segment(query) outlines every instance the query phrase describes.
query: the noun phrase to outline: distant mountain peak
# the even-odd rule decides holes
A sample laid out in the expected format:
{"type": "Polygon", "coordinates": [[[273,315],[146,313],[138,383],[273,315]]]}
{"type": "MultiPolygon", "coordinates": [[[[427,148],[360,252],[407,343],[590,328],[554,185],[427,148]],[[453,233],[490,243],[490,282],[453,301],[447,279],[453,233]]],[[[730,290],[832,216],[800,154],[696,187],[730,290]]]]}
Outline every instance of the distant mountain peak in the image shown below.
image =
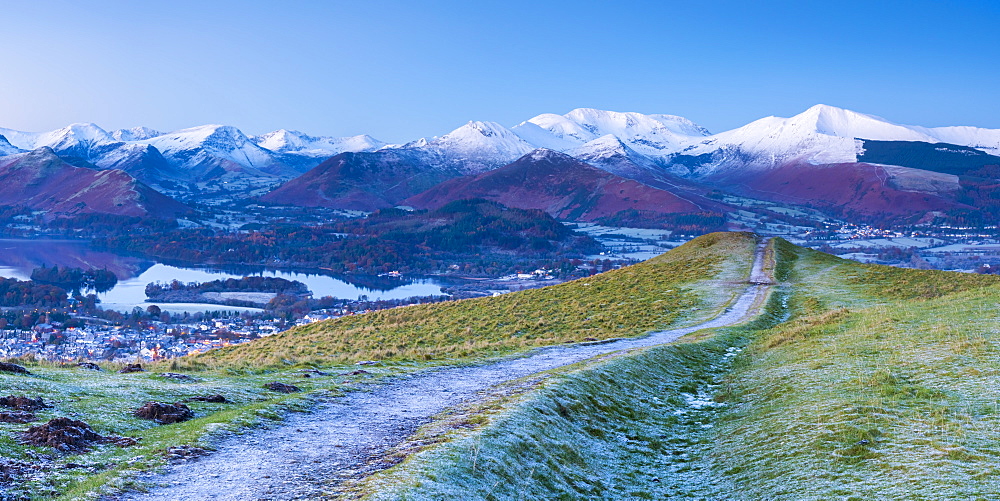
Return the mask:
{"type": "Polygon", "coordinates": [[[111,132],[111,136],[116,140],[124,142],[128,142],[141,141],[162,135],[162,132],[146,127],[140,126],[126,129],[119,129],[111,132]]]}
{"type": "Polygon", "coordinates": [[[279,129],[275,131],[250,138],[259,146],[278,153],[292,153],[312,157],[331,157],[344,152],[374,151],[386,144],[366,134],[346,137],[321,137],[311,136],[296,130],[279,129]]]}
{"type": "Polygon", "coordinates": [[[585,144],[605,136],[613,135],[629,147],[646,155],[660,157],[674,153],[690,142],[703,138],[709,134],[706,129],[685,118],[672,115],[649,115],[633,112],[620,112],[586,108],[577,108],[563,115],[541,114],[515,126],[512,130],[527,141],[538,146],[565,151],[575,150],[585,144]]]}

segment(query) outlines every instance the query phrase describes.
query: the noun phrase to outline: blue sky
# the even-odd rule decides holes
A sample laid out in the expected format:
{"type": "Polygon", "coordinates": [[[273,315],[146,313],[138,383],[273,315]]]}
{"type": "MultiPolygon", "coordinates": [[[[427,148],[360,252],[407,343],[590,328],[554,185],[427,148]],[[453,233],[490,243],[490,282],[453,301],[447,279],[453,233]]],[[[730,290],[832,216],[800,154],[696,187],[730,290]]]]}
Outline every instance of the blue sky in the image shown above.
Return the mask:
{"type": "Polygon", "coordinates": [[[523,1],[189,1],[153,2],[16,0],[4,3],[0,25],[0,127],[34,131],[54,129],[72,122],[91,121],[107,129],[143,125],[166,130],[210,123],[234,125],[252,134],[286,127],[317,135],[369,134],[389,142],[442,134],[470,120],[491,120],[510,126],[544,112],[564,113],[577,107],[682,115],[717,133],[768,115],[791,116],[818,102],[878,115],[899,123],[931,126],[960,125],[1000,128],[1000,29],[1000,2],[701,1],[697,2],[523,1]]]}

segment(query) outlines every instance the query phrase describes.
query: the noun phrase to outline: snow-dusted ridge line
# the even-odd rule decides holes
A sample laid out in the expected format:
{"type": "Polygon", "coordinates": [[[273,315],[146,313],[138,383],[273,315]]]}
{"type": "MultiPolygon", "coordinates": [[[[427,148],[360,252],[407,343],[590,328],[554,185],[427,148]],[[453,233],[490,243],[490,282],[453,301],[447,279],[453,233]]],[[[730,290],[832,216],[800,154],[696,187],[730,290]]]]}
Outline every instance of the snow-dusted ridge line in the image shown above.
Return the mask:
{"type": "Polygon", "coordinates": [[[1000,130],[969,127],[951,127],[929,128],[896,124],[883,118],[825,105],[816,105],[791,118],[766,117],[739,128],[713,135],[691,144],[679,151],[685,155],[718,155],[722,160],[708,169],[725,166],[727,154],[738,154],[740,164],[765,168],[793,160],[817,164],[849,163],[857,161],[863,139],[890,141],[916,141],[932,143],[943,142],[976,148],[993,155],[1000,151],[1000,130]]]}
{"type": "Polygon", "coordinates": [[[93,123],[79,123],[49,132],[26,132],[0,128],[9,145],[0,140],[0,156],[47,146],[60,154],[84,157],[98,165],[113,165],[115,161],[102,158],[124,145],[143,144],[153,146],[165,157],[185,168],[212,160],[264,171],[288,157],[320,159],[345,152],[366,152],[391,149],[405,150],[431,167],[459,167],[470,174],[502,166],[539,147],[597,161],[614,155],[627,157],[647,168],[670,166],[678,156],[709,158],[694,167],[693,175],[708,174],[731,167],[768,168],[791,160],[819,164],[856,162],[862,145],[859,139],[905,141],[942,142],[975,148],[991,154],[1000,154],[1000,130],[963,126],[931,128],[897,124],[880,117],[826,105],[816,105],[793,117],[765,117],[738,128],[714,134],[686,118],[670,115],[607,111],[581,107],[562,115],[543,113],[509,128],[495,122],[471,121],[442,136],[418,139],[404,144],[388,144],[366,135],[346,137],[320,137],[285,129],[250,137],[233,126],[207,125],[164,133],[143,127],[108,132],[93,123]]]}
{"type": "Polygon", "coordinates": [[[110,133],[93,123],[79,123],[52,131],[40,132],[27,132],[0,128],[0,133],[7,141],[0,140],[0,156],[8,155],[48,147],[61,155],[77,156],[88,160],[99,166],[112,165],[137,150],[137,145],[150,146],[182,168],[192,167],[207,162],[231,162],[242,167],[259,168],[277,163],[279,155],[293,155],[310,158],[325,158],[347,151],[373,151],[385,144],[366,135],[343,138],[329,137],[315,137],[292,131],[281,130],[251,138],[235,127],[215,124],[198,126],[164,133],[145,127],[116,130],[110,133]]]}

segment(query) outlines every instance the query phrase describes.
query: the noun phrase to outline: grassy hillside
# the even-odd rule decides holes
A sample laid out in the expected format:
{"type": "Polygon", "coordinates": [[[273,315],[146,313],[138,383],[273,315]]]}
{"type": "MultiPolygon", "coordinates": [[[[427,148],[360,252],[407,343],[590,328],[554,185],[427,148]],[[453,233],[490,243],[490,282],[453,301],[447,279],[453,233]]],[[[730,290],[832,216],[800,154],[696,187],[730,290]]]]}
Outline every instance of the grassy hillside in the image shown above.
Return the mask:
{"type": "Polygon", "coordinates": [[[419,452],[400,465],[355,484],[341,487],[345,499],[388,500],[462,499],[495,501],[513,499],[729,499],[734,486],[715,476],[704,458],[708,455],[714,435],[712,424],[722,409],[710,397],[751,330],[731,329],[724,334],[696,342],[667,345],[607,361],[585,369],[557,375],[555,381],[514,403],[506,402],[477,419],[466,419],[470,423],[489,423],[475,431],[458,425],[442,445],[419,452]]]}
{"type": "Polygon", "coordinates": [[[751,499],[994,499],[1000,496],[1000,485],[995,480],[1000,452],[1000,419],[998,382],[1000,355],[1000,280],[994,277],[862,265],[783,244],[781,253],[792,262],[788,276],[799,315],[795,320],[764,331],[741,357],[720,391],[720,397],[733,405],[718,423],[718,434],[712,460],[717,470],[751,499]]]}
{"type": "Polygon", "coordinates": [[[437,364],[475,360],[495,355],[510,354],[548,344],[642,334],[651,330],[710,317],[744,286],[728,282],[744,280],[751,264],[756,239],[749,233],[706,235],[651,261],[571,283],[492,298],[402,308],[312,325],[237,347],[147,366],[149,372],[117,374],[109,364],[100,371],[19,360],[33,372],[30,376],[0,372],[0,397],[14,395],[45,399],[52,407],[38,411],[36,420],[28,424],[0,423],[0,498],[23,496],[33,499],[92,499],[95,492],[110,493],[133,486],[136,474],[165,464],[170,447],[207,445],[220,432],[245,428],[308,406],[313,399],[341,393],[362,384],[437,364]],[[139,443],[123,449],[111,444],[97,444],[89,451],[52,456],[52,448],[27,446],[19,442],[20,432],[58,416],[86,421],[99,434],[140,438],[139,443]],[[160,426],[131,414],[147,401],[186,402],[194,413],[194,420],[160,426]],[[320,364],[332,375],[356,370],[351,361],[377,359],[385,362],[356,377],[301,377],[300,364],[320,364]],[[277,380],[297,385],[304,391],[288,395],[263,389],[265,383],[277,380]],[[229,403],[189,401],[192,397],[223,394],[229,403]],[[165,370],[192,378],[162,376],[165,370]]]}
{"type": "Polygon", "coordinates": [[[482,429],[456,431],[449,442],[412,456],[409,460],[352,488],[369,499],[437,499],[461,494],[467,499],[553,498],[648,499],[998,499],[1000,483],[996,480],[1000,451],[1000,281],[996,277],[899,269],[851,262],[776,240],[777,278],[784,283],[772,296],[767,314],[752,325],[721,330],[688,343],[657,348],[568,373],[498,413],[485,416],[482,429]]]}
{"type": "Polygon", "coordinates": [[[211,351],[182,361],[187,367],[278,366],[300,364],[326,364],[365,360],[421,361],[505,355],[547,345],[630,336],[709,318],[743,287],[723,284],[745,279],[752,263],[755,237],[748,233],[719,233],[702,236],[657,258],[632,266],[559,285],[495,297],[404,307],[311,324],[246,344],[211,351]]]}

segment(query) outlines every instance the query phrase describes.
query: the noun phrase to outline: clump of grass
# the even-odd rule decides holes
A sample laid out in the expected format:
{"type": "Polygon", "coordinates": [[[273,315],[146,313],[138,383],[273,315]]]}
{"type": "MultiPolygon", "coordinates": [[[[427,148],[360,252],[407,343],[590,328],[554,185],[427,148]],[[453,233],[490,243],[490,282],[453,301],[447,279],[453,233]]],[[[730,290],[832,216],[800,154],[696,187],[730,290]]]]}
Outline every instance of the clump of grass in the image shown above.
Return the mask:
{"type": "Polygon", "coordinates": [[[685,322],[695,322],[710,317],[741,289],[742,285],[720,286],[720,282],[742,280],[752,263],[755,236],[748,233],[720,233],[702,236],[661,256],[636,265],[555,286],[512,293],[497,297],[404,307],[311,324],[253,342],[215,350],[178,361],[189,368],[231,366],[279,367],[301,364],[344,363],[365,360],[427,361],[499,356],[522,352],[541,346],[596,339],[636,336],[685,322]]]}

